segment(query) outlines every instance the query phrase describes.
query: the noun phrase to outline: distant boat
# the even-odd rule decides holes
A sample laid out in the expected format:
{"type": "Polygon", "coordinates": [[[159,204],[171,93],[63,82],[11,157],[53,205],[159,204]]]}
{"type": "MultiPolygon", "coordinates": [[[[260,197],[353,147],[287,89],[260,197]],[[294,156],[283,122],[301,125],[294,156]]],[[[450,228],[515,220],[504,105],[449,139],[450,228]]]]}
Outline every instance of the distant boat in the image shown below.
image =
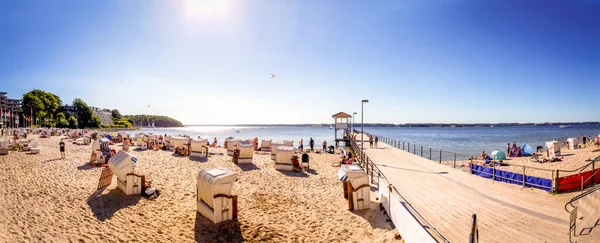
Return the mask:
{"type": "Polygon", "coordinates": [[[566,125],[559,125],[559,128],[562,129],[566,128],[570,128],[570,126],[566,125]]]}
{"type": "Polygon", "coordinates": [[[240,130],[236,130],[236,133],[240,133],[240,130]]]}
{"type": "Polygon", "coordinates": [[[330,124],[329,129],[333,129],[334,128],[332,124],[331,126],[330,124]]]}
{"type": "Polygon", "coordinates": [[[492,128],[495,126],[491,125],[489,126],[492,128]]]}

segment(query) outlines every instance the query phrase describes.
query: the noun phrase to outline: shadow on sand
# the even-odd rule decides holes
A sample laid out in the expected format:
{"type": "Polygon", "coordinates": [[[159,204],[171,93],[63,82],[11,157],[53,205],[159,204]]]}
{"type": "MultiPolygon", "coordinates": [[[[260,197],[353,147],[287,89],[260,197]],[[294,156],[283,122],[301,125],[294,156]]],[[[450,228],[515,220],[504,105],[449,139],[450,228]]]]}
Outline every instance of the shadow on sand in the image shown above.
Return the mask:
{"type": "Polygon", "coordinates": [[[281,173],[287,176],[296,177],[301,177],[305,178],[309,176],[303,171],[285,171],[277,170],[281,173]]]}
{"type": "Polygon", "coordinates": [[[243,171],[248,171],[257,170],[259,169],[256,165],[252,163],[247,163],[249,164],[237,164],[238,167],[243,171]]]}
{"type": "Polygon", "coordinates": [[[239,222],[237,220],[233,220],[222,222],[218,224],[215,224],[209,220],[203,217],[200,213],[196,212],[196,218],[194,230],[194,237],[196,242],[244,242],[243,236],[242,236],[239,222]]]}
{"type": "Polygon", "coordinates": [[[189,156],[189,158],[191,161],[200,162],[206,162],[208,161],[208,157],[195,157],[189,156]]]}
{"type": "Polygon", "coordinates": [[[103,190],[97,191],[88,198],[87,203],[97,219],[103,221],[110,218],[120,209],[135,205],[140,201],[141,197],[140,195],[133,195],[127,196],[117,188],[113,188],[109,193],[105,194],[101,194],[103,190]]]}

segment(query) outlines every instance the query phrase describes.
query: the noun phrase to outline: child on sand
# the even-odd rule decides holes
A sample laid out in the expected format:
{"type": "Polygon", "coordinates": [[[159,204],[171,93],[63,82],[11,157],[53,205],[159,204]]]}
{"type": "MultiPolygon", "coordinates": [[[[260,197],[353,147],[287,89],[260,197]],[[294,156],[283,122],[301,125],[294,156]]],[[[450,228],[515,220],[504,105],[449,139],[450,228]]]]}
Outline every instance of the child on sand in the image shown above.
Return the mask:
{"type": "Polygon", "coordinates": [[[65,144],[62,138],[60,142],[60,144],[59,142],[61,157],[61,159],[65,159],[65,144]]]}

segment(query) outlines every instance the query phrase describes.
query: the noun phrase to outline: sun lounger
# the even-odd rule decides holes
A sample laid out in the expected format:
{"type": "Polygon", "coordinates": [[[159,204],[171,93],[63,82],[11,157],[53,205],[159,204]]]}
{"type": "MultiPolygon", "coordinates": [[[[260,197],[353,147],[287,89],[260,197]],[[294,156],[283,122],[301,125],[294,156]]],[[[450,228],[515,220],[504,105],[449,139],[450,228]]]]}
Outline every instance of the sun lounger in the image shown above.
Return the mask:
{"type": "Polygon", "coordinates": [[[110,158],[108,163],[109,167],[112,171],[117,177],[117,187],[127,195],[136,195],[141,194],[142,190],[144,190],[145,182],[145,176],[136,174],[134,172],[133,164],[137,162],[137,159],[132,155],[128,153],[121,150],[117,152],[114,156],[110,158]]]}
{"type": "Polygon", "coordinates": [[[234,184],[237,179],[237,174],[233,171],[220,167],[204,170],[202,170],[197,177],[197,211],[202,215],[214,223],[235,219],[237,218],[237,196],[231,194],[234,184]]]}

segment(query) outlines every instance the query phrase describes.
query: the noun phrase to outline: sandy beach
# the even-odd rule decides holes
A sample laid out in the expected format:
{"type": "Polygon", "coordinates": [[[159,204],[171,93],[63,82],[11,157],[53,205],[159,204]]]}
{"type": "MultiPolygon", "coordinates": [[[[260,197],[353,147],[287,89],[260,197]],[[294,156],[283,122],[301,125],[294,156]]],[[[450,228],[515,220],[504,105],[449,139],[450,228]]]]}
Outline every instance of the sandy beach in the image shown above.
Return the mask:
{"type": "MultiPolygon", "coordinates": [[[[565,147],[561,148],[561,155],[556,157],[562,158],[563,161],[539,163],[533,161],[532,157],[510,157],[503,161],[508,164],[497,167],[498,169],[508,171],[519,173],[523,173],[523,166],[530,167],[534,168],[526,168],[526,174],[533,176],[551,179],[553,174],[552,170],[560,170],[560,177],[579,173],[579,168],[589,163],[589,159],[593,159],[600,156],[600,148],[596,148],[595,146],[588,146],[585,148],[581,148],[570,150],[565,147]]],[[[456,162],[456,166],[469,173],[469,166],[470,160],[462,160],[456,162]]],[[[442,161],[442,163],[451,166],[453,166],[454,161],[442,161]]],[[[482,160],[474,160],[474,163],[482,163],[482,160]]],[[[588,171],[592,169],[590,166],[583,171],[588,171]]]]}
{"type": "MultiPolygon", "coordinates": [[[[231,162],[224,149],[209,149],[212,154],[206,162],[198,162],[186,157],[177,157],[166,151],[131,151],[138,159],[136,171],[147,176],[161,193],[157,199],[151,200],[138,196],[126,196],[116,188],[116,180],[105,190],[95,193],[102,168],[88,166],[91,145],[75,146],[67,140],[66,160],[61,160],[58,148],[59,137],[37,139],[41,150],[40,154],[32,155],[22,152],[10,151],[9,155],[0,156],[0,165],[4,169],[0,173],[0,227],[0,242],[243,242],[392,242],[396,232],[379,209],[379,204],[372,194],[372,209],[354,212],[347,211],[347,203],[342,195],[342,184],[336,177],[337,168],[330,165],[339,156],[326,154],[311,154],[311,170],[307,172],[280,172],[275,170],[269,155],[256,154],[252,165],[237,165],[231,162]],[[239,217],[238,222],[216,226],[196,212],[196,176],[201,169],[222,166],[237,171],[239,179],[233,193],[239,196],[239,217]]],[[[120,149],[119,145],[111,145],[115,149],[120,149]]]]}

